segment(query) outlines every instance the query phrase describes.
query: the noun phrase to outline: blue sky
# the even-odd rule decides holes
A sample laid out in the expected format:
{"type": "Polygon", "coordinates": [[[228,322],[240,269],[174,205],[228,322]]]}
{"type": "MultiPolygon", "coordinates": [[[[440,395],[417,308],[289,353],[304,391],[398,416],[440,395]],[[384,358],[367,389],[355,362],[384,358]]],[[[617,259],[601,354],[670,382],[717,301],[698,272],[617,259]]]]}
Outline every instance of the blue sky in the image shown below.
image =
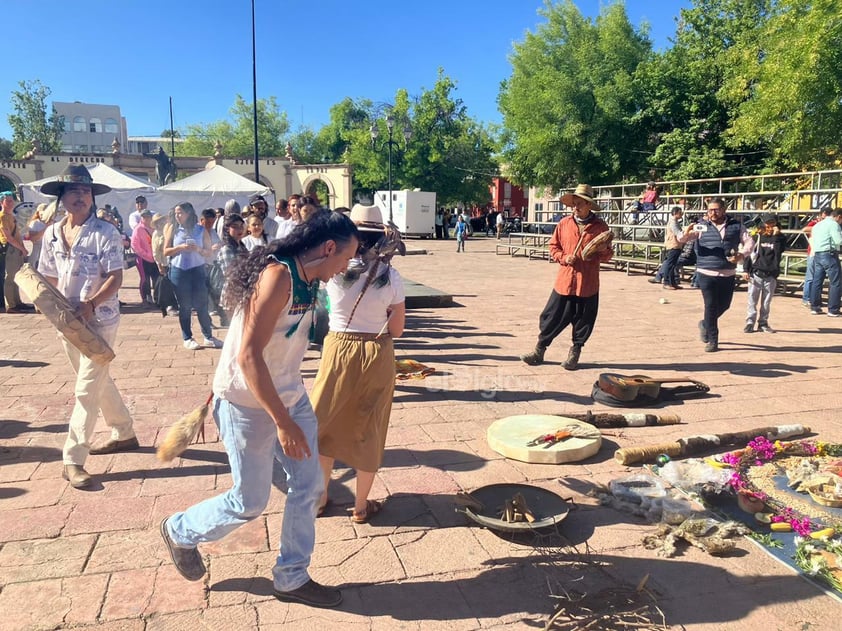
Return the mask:
{"type": "MultiPolygon", "coordinates": [[[[7,118],[11,108],[10,99],[20,80],[39,80],[53,91],[48,101],[79,101],[120,106],[131,136],[156,135],[169,126],[169,97],[173,98],[175,128],[225,119],[237,93],[251,102],[252,88],[251,0],[28,0],[3,0],[4,34],[4,67],[0,77],[0,137],[12,138],[7,118]]],[[[508,58],[514,44],[542,21],[536,11],[544,4],[539,0],[255,0],[258,98],[276,97],[280,109],[287,112],[293,130],[302,123],[317,129],[329,120],[329,108],[347,96],[388,103],[402,86],[412,95],[434,85],[439,67],[458,84],[455,95],[463,100],[471,117],[484,122],[501,122],[496,102],[500,82],[511,74],[508,58]]],[[[633,25],[648,23],[656,50],[668,47],[680,8],[692,5],[690,0],[626,0],[626,10],[633,25]]],[[[578,7],[586,16],[596,16],[605,1],[575,0],[578,7]]]]}

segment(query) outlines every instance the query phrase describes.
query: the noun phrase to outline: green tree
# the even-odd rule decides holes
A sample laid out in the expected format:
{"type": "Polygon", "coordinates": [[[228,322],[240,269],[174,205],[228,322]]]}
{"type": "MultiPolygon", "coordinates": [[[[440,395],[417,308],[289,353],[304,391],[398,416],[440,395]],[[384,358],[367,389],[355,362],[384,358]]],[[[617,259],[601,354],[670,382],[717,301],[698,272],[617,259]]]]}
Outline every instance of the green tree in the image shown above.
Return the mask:
{"type": "Polygon", "coordinates": [[[0,159],[5,160],[10,160],[14,159],[15,155],[13,145],[11,141],[5,138],[0,138],[0,159]]]}
{"type": "Polygon", "coordinates": [[[12,132],[12,142],[15,154],[19,159],[33,148],[33,142],[37,143],[43,153],[59,153],[61,149],[61,137],[64,130],[64,118],[57,113],[54,106],[51,105],[49,117],[46,100],[52,91],[38,81],[19,81],[20,90],[12,92],[11,101],[13,112],[7,116],[12,132]]]}
{"type": "Polygon", "coordinates": [[[839,158],[839,149],[842,144],[842,6],[835,0],[781,0],[774,3],[773,14],[753,31],[744,34],[728,56],[730,71],[722,90],[723,98],[734,107],[734,117],[728,132],[735,143],[767,145],[771,152],[770,165],[811,169],[832,166],[839,158]]]}
{"type": "Polygon", "coordinates": [[[585,18],[571,0],[558,3],[547,0],[538,14],[547,19],[515,47],[511,57],[512,75],[502,83],[498,101],[504,124],[504,154],[511,177],[516,183],[560,189],[580,180],[594,184],[612,182],[641,169],[642,162],[635,150],[646,143],[644,131],[636,122],[637,105],[633,79],[636,68],[650,55],[651,45],[645,29],[637,30],[630,24],[623,5],[617,2],[606,5],[594,21],[585,18]]]}
{"type": "MultiPolygon", "coordinates": [[[[237,94],[234,104],[229,112],[231,120],[226,120],[205,124],[188,125],[183,134],[185,140],[179,151],[184,155],[193,156],[212,155],[215,151],[214,146],[217,141],[222,143],[224,156],[252,157],[254,153],[254,122],[252,105],[237,94]]],[[[257,100],[258,140],[259,157],[284,156],[285,138],[290,130],[287,114],[279,110],[275,97],[257,100]]]]}
{"type": "Polygon", "coordinates": [[[322,134],[334,154],[340,152],[353,167],[355,197],[366,197],[388,186],[388,147],[384,144],[388,137],[386,114],[393,119],[392,188],[396,190],[416,188],[436,192],[438,203],[449,205],[464,203],[483,203],[489,200],[489,185],[498,168],[492,157],[496,146],[489,131],[470,118],[461,99],[455,97],[456,84],[439,68],[436,82],[431,89],[422,89],[417,97],[411,98],[405,88],[397,91],[393,105],[375,105],[368,101],[342,103],[332,111],[336,116],[322,134]],[[371,125],[378,129],[377,150],[371,146],[371,125]],[[410,140],[405,142],[404,128],[410,129],[410,140]]]}
{"type": "Polygon", "coordinates": [[[642,104],[636,118],[647,133],[647,146],[639,148],[649,151],[648,167],[661,179],[687,179],[739,175],[758,171],[763,165],[764,148],[753,143],[735,142],[725,134],[731,123],[733,106],[723,99],[721,92],[732,65],[732,51],[739,49],[738,42],[747,41],[756,36],[758,26],[767,19],[770,0],[696,0],[691,8],[682,10],[673,46],[664,52],[654,55],[638,68],[635,79],[638,101],[642,104]]]}
{"type": "Polygon", "coordinates": [[[413,105],[411,125],[413,137],[408,145],[399,179],[402,185],[437,192],[437,203],[452,206],[460,202],[483,204],[490,200],[489,186],[498,169],[492,157],[496,147],[488,130],[468,116],[467,109],[462,100],[454,96],[457,84],[439,68],[437,80],[432,89],[423,90],[413,105]]]}

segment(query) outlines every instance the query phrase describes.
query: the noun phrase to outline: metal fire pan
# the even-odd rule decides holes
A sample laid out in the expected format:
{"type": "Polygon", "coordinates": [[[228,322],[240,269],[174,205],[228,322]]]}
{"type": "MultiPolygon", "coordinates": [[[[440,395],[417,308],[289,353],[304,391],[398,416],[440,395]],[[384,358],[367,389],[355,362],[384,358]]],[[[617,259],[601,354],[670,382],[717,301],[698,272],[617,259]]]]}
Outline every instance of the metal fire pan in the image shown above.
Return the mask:
{"type": "Polygon", "coordinates": [[[461,512],[475,522],[492,530],[517,533],[554,527],[565,519],[570,509],[568,502],[554,492],[539,487],[523,484],[503,483],[488,485],[475,490],[468,494],[483,505],[481,509],[464,506],[457,507],[457,512],[461,512]],[[510,500],[517,492],[523,496],[536,519],[534,522],[507,522],[500,518],[506,500],[510,500]]]}

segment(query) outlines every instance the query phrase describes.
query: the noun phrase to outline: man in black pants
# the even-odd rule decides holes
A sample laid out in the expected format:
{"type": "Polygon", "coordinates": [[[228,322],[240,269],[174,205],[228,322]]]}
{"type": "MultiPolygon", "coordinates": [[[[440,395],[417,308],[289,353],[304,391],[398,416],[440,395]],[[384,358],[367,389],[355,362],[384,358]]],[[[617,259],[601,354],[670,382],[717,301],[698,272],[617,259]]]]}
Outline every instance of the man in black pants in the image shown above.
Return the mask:
{"type": "Polygon", "coordinates": [[[699,322],[700,338],[706,344],[705,352],[714,352],[718,350],[719,334],[718,320],[730,307],[735,287],[736,267],[745,257],[751,254],[754,243],[744,226],[738,220],[727,217],[724,201],[718,197],[709,201],[707,205],[707,218],[686,227],[680,242],[695,240],[697,278],[704,299],[704,318],[699,322]]]}

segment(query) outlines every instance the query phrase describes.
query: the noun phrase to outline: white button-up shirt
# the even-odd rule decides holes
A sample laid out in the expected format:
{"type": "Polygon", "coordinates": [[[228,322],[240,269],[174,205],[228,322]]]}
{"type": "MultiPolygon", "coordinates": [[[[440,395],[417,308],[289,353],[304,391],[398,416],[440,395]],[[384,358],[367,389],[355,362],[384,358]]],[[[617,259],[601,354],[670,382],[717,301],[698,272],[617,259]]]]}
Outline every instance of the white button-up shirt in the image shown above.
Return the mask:
{"type": "MultiPolygon", "coordinates": [[[[99,291],[109,273],[123,269],[123,244],[120,234],[113,225],[92,215],[83,223],[75,242],[68,251],[61,231],[68,217],[49,226],[45,231],[39,263],[39,271],[45,276],[58,279],[57,288],[75,308],[99,291]]],[[[114,323],[119,317],[119,302],[116,294],[96,306],[95,319],[104,324],[114,323]]]]}

